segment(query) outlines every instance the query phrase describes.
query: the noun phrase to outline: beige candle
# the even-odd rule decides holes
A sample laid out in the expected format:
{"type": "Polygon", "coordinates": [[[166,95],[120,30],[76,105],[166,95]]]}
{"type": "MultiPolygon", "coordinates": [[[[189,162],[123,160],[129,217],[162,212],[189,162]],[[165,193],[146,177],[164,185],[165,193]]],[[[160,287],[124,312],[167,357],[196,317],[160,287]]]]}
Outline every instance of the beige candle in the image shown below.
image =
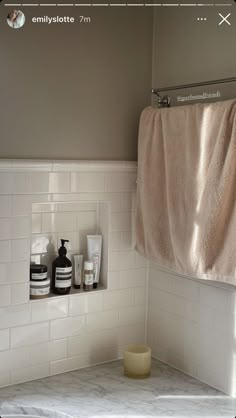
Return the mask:
{"type": "Polygon", "coordinates": [[[129,345],[127,349],[124,353],[124,374],[129,377],[134,378],[145,378],[150,375],[151,367],[151,350],[149,346],[143,345],[129,345]]]}

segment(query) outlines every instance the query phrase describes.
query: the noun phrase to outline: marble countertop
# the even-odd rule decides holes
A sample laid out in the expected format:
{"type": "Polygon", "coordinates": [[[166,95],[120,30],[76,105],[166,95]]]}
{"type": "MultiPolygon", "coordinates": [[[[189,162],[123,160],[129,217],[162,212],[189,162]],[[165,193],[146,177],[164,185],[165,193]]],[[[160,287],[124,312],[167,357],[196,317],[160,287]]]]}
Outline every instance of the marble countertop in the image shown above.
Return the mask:
{"type": "Polygon", "coordinates": [[[38,417],[49,418],[74,418],[69,415],[55,410],[50,409],[31,406],[20,406],[6,405],[0,407],[0,414],[1,418],[6,418],[10,416],[22,416],[29,415],[36,418],[38,417]]]}
{"type": "MultiPolygon", "coordinates": [[[[123,418],[176,417],[200,418],[207,417],[213,418],[220,417],[234,418],[236,414],[236,400],[211,387],[160,362],[153,360],[151,377],[141,380],[129,379],[123,375],[122,361],[113,362],[71,372],[9,387],[0,389],[0,415],[7,412],[9,406],[15,408],[15,412],[24,413],[24,408],[46,408],[52,411],[59,411],[70,415],[76,418],[123,418]]],[[[59,418],[53,414],[50,418],[59,418]]]]}

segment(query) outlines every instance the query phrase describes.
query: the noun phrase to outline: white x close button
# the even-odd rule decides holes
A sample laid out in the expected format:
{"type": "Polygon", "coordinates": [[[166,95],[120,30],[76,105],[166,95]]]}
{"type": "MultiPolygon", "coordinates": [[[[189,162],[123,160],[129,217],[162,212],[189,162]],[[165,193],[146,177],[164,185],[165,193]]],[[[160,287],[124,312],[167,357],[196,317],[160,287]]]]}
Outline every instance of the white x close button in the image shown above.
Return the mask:
{"type": "Polygon", "coordinates": [[[220,12],[219,15],[221,19],[221,22],[220,20],[219,25],[222,25],[224,23],[229,25],[230,26],[231,24],[228,20],[229,16],[230,18],[231,13],[227,13],[229,14],[227,16],[223,16],[220,12]]]}

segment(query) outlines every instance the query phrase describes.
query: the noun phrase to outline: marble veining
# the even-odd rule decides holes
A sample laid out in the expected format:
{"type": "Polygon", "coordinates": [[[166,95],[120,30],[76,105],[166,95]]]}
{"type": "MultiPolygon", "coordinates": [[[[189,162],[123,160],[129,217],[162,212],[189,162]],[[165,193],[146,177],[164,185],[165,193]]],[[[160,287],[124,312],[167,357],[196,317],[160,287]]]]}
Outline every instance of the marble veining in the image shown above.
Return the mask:
{"type": "MultiPolygon", "coordinates": [[[[0,389],[0,415],[7,411],[10,406],[16,414],[26,411],[36,412],[38,408],[46,408],[52,411],[58,411],[68,414],[76,418],[123,418],[128,417],[137,418],[160,417],[216,418],[221,417],[234,418],[236,414],[236,400],[227,395],[156,360],[153,360],[151,377],[143,380],[135,380],[127,378],[123,374],[122,361],[117,361],[63,374],[0,389]]],[[[52,415],[43,415],[47,418],[59,418],[56,413],[52,415]]]]}
{"type": "Polygon", "coordinates": [[[33,418],[33,417],[38,418],[38,417],[47,418],[74,418],[69,415],[59,411],[36,407],[30,406],[9,406],[5,405],[7,406],[1,406],[1,418],[14,417],[23,417],[26,415],[33,418]]]}

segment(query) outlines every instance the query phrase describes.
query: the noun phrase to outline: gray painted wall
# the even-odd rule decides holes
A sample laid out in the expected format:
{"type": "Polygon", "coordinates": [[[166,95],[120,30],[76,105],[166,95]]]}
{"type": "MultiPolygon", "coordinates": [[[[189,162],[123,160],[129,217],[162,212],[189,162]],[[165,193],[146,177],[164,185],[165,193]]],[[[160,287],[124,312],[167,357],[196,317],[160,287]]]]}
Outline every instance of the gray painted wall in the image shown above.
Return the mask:
{"type": "MultiPolygon", "coordinates": [[[[153,87],[163,87],[209,80],[236,76],[236,56],[235,51],[236,29],[236,4],[232,2],[234,4],[231,8],[203,7],[168,7],[156,8],[154,18],[153,69],[153,78],[152,83],[153,87]],[[219,12],[225,15],[231,13],[230,21],[232,26],[225,24],[219,25],[220,20],[219,12]],[[197,17],[206,17],[207,21],[201,22],[197,21],[197,17]]],[[[230,86],[225,87],[221,86],[221,91],[226,91],[225,99],[236,97],[236,82],[230,86]]],[[[213,0],[204,1],[208,3],[213,3],[213,0]]],[[[205,91],[210,89],[203,88],[205,91]]],[[[182,91],[183,94],[188,91],[182,91]]]]}
{"type": "Polygon", "coordinates": [[[153,12],[152,8],[141,9],[137,7],[123,8],[73,8],[73,14],[70,8],[52,8],[36,9],[25,9],[27,23],[22,29],[14,30],[5,25],[5,16],[8,10],[1,4],[0,9],[1,64],[0,69],[0,158],[34,158],[135,160],[137,153],[137,141],[138,123],[141,110],[150,103],[152,52],[152,28],[153,12]],[[30,23],[31,17],[39,15],[57,15],[90,16],[92,20],[91,24],[38,25],[30,23]]]}

